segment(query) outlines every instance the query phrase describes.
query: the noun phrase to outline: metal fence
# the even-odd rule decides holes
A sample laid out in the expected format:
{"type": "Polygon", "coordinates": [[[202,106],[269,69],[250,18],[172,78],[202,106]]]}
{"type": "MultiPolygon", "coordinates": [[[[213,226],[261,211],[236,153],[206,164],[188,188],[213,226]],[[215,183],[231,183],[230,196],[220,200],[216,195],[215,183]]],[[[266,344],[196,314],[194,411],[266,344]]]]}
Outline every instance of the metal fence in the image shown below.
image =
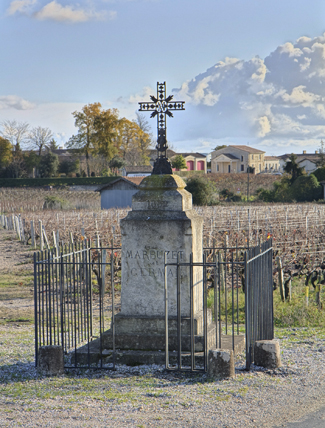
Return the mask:
{"type": "MultiPolygon", "coordinates": [[[[272,239],[251,249],[239,247],[205,247],[202,261],[193,263],[193,255],[186,263],[179,255],[176,262],[170,263],[165,256],[165,363],[168,370],[207,371],[208,349],[230,347],[235,350],[239,339],[246,335],[246,367],[249,368],[254,358],[254,344],[256,340],[273,338],[273,292],[272,269],[272,239]],[[177,315],[172,316],[168,312],[168,277],[166,273],[169,266],[174,266],[176,277],[177,315]],[[181,284],[184,276],[189,297],[186,315],[181,312],[184,288],[181,284]],[[198,300],[202,306],[194,308],[194,301],[198,300]],[[176,342],[176,347],[170,344],[176,342]]],[[[118,309],[115,303],[115,287],[120,286],[121,250],[111,242],[111,246],[103,247],[99,243],[93,248],[91,242],[86,240],[76,246],[68,246],[34,253],[35,340],[35,362],[37,366],[39,346],[48,345],[61,345],[65,352],[65,368],[114,368],[116,356],[115,343],[115,313],[118,309]],[[107,329],[111,337],[109,358],[104,342],[107,338],[107,329]]]]}
{"type": "Polygon", "coordinates": [[[114,321],[115,309],[115,297],[114,288],[119,279],[116,275],[119,267],[117,256],[120,248],[115,247],[112,241],[110,247],[92,247],[90,241],[84,241],[78,245],[71,245],[40,252],[34,253],[34,299],[35,321],[35,365],[38,361],[38,350],[40,346],[51,345],[62,345],[65,355],[65,367],[98,367],[98,364],[92,364],[91,355],[93,350],[91,344],[95,339],[99,339],[99,347],[98,352],[101,358],[103,350],[102,334],[108,327],[112,327],[113,357],[112,363],[105,366],[104,359],[100,358],[99,367],[114,368],[115,364],[115,325],[114,321]],[[83,345],[84,352],[79,351],[83,345]],[[109,292],[105,293],[106,288],[109,292]]]}
{"type": "Polygon", "coordinates": [[[272,238],[265,242],[247,251],[245,259],[245,319],[246,341],[246,368],[249,369],[254,359],[254,345],[256,340],[270,340],[274,338],[273,292],[273,257],[272,238]]]}
{"type": "Polygon", "coordinates": [[[165,365],[168,370],[178,370],[207,371],[207,365],[208,349],[212,347],[223,348],[231,348],[236,352],[236,346],[245,333],[246,345],[246,368],[249,369],[254,357],[254,344],[256,340],[273,339],[274,335],[273,326],[273,291],[272,268],[272,239],[248,250],[242,247],[204,247],[203,262],[193,262],[193,254],[187,264],[178,257],[177,262],[168,262],[165,258],[165,321],[166,341],[165,348],[166,360],[165,365]],[[171,319],[168,313],[168,277],[166,273],[168,266],[176,266],[177,306],[177,361],[171,364],[170,359],[171,352],[169,345],[169,340],[171,319]],[[197,286],[202,296],[203,325],[199,334],[195,329],[196,316],[193,306],[193,296],[197,286]],[[189,316],[181,313],[182,297],[181,276],[187,276],[189,280],[190,300],[189,316]],[[194,281],[193,269],[200,269],[200,285],[194,281]],[[213,345],[208,348],[208,342],[213,345]],[[201,340],[197,339],[200,334],[201,340]]]}

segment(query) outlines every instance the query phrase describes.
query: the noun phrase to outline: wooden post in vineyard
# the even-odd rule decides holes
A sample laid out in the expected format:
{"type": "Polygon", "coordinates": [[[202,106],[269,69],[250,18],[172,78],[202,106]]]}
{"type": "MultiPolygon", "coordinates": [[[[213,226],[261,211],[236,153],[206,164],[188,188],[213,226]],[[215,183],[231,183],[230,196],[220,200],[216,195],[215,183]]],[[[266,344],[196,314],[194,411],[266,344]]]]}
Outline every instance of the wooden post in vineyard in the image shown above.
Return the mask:
{"type": "Polygon", "coordinates": [[[285,300],[284,283],[283,271],[282,266],[282,262],[280,257],[278,256],[277,255],[276,260],[278,267],[278,276],[279,284],[281,299],[284,303],[285,300]]]}
{"type": "Polygon", "coordinates": [[[44,244],[43,235],[42,222],[43,221],[39,220],[39,230],[40,244],[40,248],[42,252],[44,249],[44,244]]]}
{"type": "Polygon", "coordinates": [[[49,246],[49,244],[48,240],[44,226],[43,224],[42,229],[42,234],[44,237],[47,249],[51,248],[49,246]]]}
{"type": "Polygon", "coordinates": [[[34,222],[32,219],[30,223],[31,225],[31,244],[32,248],[36,249],[35,231],[34,228],[34,222]]]}
{"type": "Polygon", "coordinates": [[[321,285],[319,282],[316,286],[315,292],[316,304],[320,309],[321,307],[321,300],[320,295],[321,285]]]}

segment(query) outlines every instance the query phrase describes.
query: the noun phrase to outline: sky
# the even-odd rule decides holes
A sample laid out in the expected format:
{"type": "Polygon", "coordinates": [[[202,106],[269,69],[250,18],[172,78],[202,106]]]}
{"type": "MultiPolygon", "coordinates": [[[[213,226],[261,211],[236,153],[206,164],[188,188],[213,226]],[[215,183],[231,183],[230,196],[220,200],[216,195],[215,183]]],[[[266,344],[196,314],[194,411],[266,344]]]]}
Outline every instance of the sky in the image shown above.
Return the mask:
{"type": "MultiPolygon", "coordinates": [[[[221,144],[245,144],[265,151],[267,155],[280,155],[286,153],[312,153],[320,147],[320,141],[325,139],[325,0],[197,0],[31,0],[2,0],[0,6],[0,121],[13,120],[51,129],[59,145],[63,146],[76,131],[72,112],[81,110],[85,104],[100,102],[103,108],[117,108],[122,116],[133,120],[138,108],[138,102],[150,100],[149,95],[156,95],[156,82],[167,82],[167,95],[173,94],[175,100],[185,101],[185,111],[174,112],[174,118],[167,119],[167,138],[173,149],[180,152],[195,152],[208,153],[221,144]]],[[[148,119],[153,131],[156,137],[156,119],[148,119]]]]}

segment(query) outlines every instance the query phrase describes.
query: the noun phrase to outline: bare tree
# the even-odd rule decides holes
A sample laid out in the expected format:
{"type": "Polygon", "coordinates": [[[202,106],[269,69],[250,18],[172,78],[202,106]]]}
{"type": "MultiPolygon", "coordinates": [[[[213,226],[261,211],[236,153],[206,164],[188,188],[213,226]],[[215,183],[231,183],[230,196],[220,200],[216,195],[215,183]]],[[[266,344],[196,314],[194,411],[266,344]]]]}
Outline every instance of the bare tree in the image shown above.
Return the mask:
{"type": "Polygon", "coordinates": [[[29,129],[29,124],[25,122],[17,122],[14,120],[7,120],[3,122],[2,121],[1,125],[3,129],[0,133],[5,139],[9,140],[14,147],[14,151],[20,151],[21,145],[27,142],[29,129]]]}
{"type": "Polygon", "coordinates": [[[48,128],[44,128],[40,126],[34,128],[30,131],[28,139],[29,147],[32,148],[38,149],[39,155],[40,156],[41,156],[42,150],[43,148],[48,146],[51,142],[53,135],[50,129],[48,128]]]}

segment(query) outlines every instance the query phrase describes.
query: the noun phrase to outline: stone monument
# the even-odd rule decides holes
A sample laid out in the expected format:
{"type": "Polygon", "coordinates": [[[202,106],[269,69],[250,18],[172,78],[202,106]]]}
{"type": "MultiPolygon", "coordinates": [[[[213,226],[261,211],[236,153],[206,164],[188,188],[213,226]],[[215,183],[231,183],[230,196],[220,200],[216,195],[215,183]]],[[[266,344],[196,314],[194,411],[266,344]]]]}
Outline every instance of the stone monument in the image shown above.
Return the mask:
{"type": "MultiPolygon", "coordinates": [[[[140,111],[153,111],[151,117],[158,117],[158,141],[157,148],[158,154],[152,175],[144,178],[132,200],[132,211],[120,222],[122,239],[122,269],[121,312],[115,316],[116,349],[156,351],[165,349],[165,311],[164,288],[165,281],[164,262],[165,253],[168,261],[176,262],[178,256],[181,262],[189,262],[192,252],[194,262],[202,262],[203,242],[203,220],[192,208],[192,195],[185,190],[186,183],[177,175],[173,175],[170,163],[167,157],[166,126],[166,115],[172,116],[171,110],[184,110],[183,102],[173,102],[172,96],[166,97],[165,84],[157,83],[157,97],[151,97],[153,103],[140,103],[140,111]]],[[[194,267],[193,273],[194,283],[193,293],[194,331],[197,352],[203,350],[203,295],[202,268],[194,267]]],[[[189,268],[181,267],[181,278],[182,350],[190,351],[190,291],[189,268]]],[[[177,313],[176,266],[167,266],[168,284],[169,350],[177,349],[177,331],[176,327],[177,313]]],[[[210,324],[208,346],[214,348],[215,332],[210,315],[210,324]]]]}

